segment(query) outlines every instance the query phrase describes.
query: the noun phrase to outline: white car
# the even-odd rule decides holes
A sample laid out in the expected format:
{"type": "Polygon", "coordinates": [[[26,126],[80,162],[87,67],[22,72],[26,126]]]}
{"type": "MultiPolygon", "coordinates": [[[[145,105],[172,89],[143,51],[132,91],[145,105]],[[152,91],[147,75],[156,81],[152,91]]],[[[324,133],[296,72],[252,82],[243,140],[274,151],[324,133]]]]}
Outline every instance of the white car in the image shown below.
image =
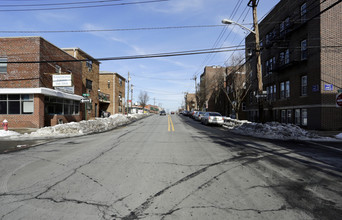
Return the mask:
{"type": "Polygon", "coordinates": [[[216,124],[222,126],[224,123],[224,118],[220,113],[214,112],[206,112],[202,118],[201,119],[201,123],[207,125],[212,124],[216,124]]]}

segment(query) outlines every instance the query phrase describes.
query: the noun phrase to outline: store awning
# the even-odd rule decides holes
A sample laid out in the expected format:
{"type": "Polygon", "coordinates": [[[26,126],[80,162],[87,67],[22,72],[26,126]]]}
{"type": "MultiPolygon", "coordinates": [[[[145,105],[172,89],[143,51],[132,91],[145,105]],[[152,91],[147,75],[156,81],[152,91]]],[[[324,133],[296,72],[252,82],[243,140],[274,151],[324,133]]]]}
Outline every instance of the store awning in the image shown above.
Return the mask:
{"type": "Polygon", "coordinates": [[[73,94],[68,93],[59,91],[53,89],[42,87],[40,88],[0,88],[0,94],[42,94],[48,96],[52,96],[67,99],[75,100],[79,100],[83,99],[83,97],[79,95],[73,94]]]}

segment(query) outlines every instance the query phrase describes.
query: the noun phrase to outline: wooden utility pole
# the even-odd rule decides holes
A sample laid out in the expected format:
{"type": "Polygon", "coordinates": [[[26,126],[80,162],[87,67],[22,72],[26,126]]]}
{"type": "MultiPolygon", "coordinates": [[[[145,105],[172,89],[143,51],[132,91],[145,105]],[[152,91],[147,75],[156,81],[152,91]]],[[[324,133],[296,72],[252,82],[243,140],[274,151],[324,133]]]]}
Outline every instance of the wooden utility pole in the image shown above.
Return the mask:
{"type": "Polygon", "coordinates": [[[262,78],[261,63],[260,44],[259,30],[258,23],[257,12],[257,8],[259,1],[260,0],[250,0],[248,4],[248,6],[252,7],[253,11],[253,23],[255,34],[255,44],[256,64],[256,68],[258,84],[258,93],[257,95],[259,107],[259,122],[263,122],[264,121],[263,106],[263,95],[264,97],[263,90],[263,83],[262,78]]]}
{"type": "Polygon", "coordinates": [[[126,107],[127,111],[127,115],[128,115],[129,107],[129,96],[130,90],[129,89],[130,75],[128,71],[128,76],[127,83],[128,81],[127,86],[127,109],[126,107]]]}
{"type": "Polygon", "coordinates": [[[197,77],[195,74],[194,78],[191,79],[195,81],[195,94],[196,106],[196,110],[199,110],[198,101],[198,97],[197,90],[198,92],[197,87],[197,77]]]}

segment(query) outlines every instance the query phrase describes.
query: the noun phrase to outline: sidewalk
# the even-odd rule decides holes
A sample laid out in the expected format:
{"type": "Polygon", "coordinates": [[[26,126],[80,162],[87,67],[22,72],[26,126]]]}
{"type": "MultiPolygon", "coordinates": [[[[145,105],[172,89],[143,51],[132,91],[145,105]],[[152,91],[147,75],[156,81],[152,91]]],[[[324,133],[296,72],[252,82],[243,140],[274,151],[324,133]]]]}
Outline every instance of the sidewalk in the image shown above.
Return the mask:
{"type": "Polygon", "coordinates": [[[316,134],[323,137],[328,137],[335,138],[335,136],[341,133],[342,133],[342,131],[326,131],[310,130],[306,130],[312,133],[316,134]]]}

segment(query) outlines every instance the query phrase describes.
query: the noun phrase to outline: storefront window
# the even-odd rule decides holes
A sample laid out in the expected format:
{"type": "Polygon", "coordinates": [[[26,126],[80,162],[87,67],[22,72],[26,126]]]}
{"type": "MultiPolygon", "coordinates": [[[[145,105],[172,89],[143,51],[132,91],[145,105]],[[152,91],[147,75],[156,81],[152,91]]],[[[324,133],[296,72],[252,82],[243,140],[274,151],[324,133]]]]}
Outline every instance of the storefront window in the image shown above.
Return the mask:
{"type": "Polygon", "coordinates": [[[32,114],[34,110],[33,98],[33,94],[21,94],[23,95],[17,94],[13,94],[9,95],[0,95],[0,114],[32,114]]]}
{"type": "Polygon", "coordinates": [[[80,107],[79,109],[80,102],[67,99],[58,98],[54,97],[45,97],[45,106],[46,112],[47,114],[66,115],[78,115],[80,107]]]}

